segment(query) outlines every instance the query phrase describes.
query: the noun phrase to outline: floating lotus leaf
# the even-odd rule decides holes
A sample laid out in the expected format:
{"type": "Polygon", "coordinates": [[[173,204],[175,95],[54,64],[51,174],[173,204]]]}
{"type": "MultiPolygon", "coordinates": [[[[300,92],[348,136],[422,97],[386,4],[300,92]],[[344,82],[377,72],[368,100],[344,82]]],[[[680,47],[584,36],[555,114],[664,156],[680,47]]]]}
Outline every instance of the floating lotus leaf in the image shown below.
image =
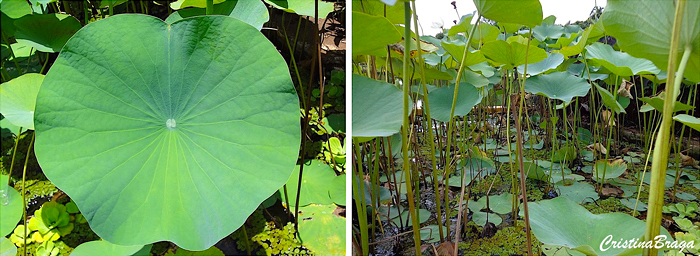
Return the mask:
{"type": "MultiPolygon", "coordinates": [[[[614,242],[642,238],[645,228],[645,222],[624,213],[608,213],[596,215],[591,213],[582,206],[563,197],[553,199],[529,203],[529,214],[532,231],[536,238],[546,245],[555,245],[564,246],[587,255],[636,255],[641,254],[641,250],[636,252],[609,245],[601,244],[610,234],[614,242]],[[601,251],[602,246],[605,251],[601,251]]],[[[667,238],[671,237],[666,230],[662,228],[662,232],[667,238]]]]}
{"type": "Polygon", "coordinates": [[[590,202],[597,200],[599,196],[595,189],[591,184],[583,182],[575,182],[571,183],[570,181],[560,181],[556,183],[557,192],[559,196],[567,198],[572,201],[579,203],[590,202]]]}
{"type": "Polygon", "coordinates": [[[28,73],[0,85],[0,109],[0,113],[13,124],[28,129],[34,129],[34,114],[37,95],[44,79],[44,75],[33,73],[28,73]]]}
{"type": "MultiPolygon", "coordinates": [[[[493,196],[489,196],[489,206],[490,210],[496,213],[501,214],[506,214],[512,211],[513,199],[513,195],[509,193],[504,193],[499,195],[493,196]]],[[[486,196],[479,198],[480,204],[486,206],[486,196]]]]}
{"type": "Polygon", "coordinates": [[[394,85],[375,80],[359,75],[353,74],[352,98],[353,104],[353,116],[352,120],[353,130],[353,137],[372,137],[389,136],[396,133],[400,130],[402,124],[403,108],[403,96],[401,90],[394,85]]]}
{"type": "MultiPolygon", "coordinates": [[[[429,225],[420,229],[420,234],[421,240],[428,241],[426,242],[431,243],[438,242],[440,239],[439,232],[439,228],[441,228],[437,225],[429,225]]],[[[442,229],[444,230],[446,229],[443,225],[442,229]]]]}
{"type": "Polygon", "coordinates": [[[23,214],[23,206],[22,197],[20,193],[12,187],[8,186],[8,176],[2,175],[0,178],[0,190],[3,190],[0,194],[0,236],[4,237],[6,235],[12,232],[19,221],[23,214]]]}
{"type": "MultiPolygon", "coordinates": [[[[455,86],[454,84],[449,86],[439,88],[431,92],[428,96],[430,104],[430,110],[431,118],[443,122],[448,122],[450,119],[450,114],[454,97],[455,86]]],[[[454,116],[464,116],[468,114],[474,106],[480,102],[482,98],[476,87],[468,83],[461,82],[454,111],[454,116]]]]}
{"type": "Polygon", "coordinates": [[[135,14],[122,14],[89,24],[68,41],[44,80],[38,96],[35,116],[36,136],[36,156],[46,176],[74,200],[94,232],[109,242],[121,245],[140,245],[168,239],[188,250],[204,250],[237,229],[257,207],[287,181],[296,163],[300,143],[299,104],[286,63],[271,43],[255,28],[237,19],[224,16],[204,16],[188,18],[169,24],[155,17],[135,14]]]}
{"type": "Polygon", "coordinates": [[[574,97],[582,97],[587,95],[591,87],[584,79],[574,76],[567,72],[554,72],[549,74],[540,75],[528,78],[525,85],[525,91],[531,93],[543,95],[551,99],[558,99],[564,101],[566,105],[571,102],[574,97]]]}
{"type": "MultiPolygon", "coordinates": [[[[330,204],[334,201],[330,198],[329,189],[331,184],[335,178],[335,173],[331,167],[317,160],[307,161],[304,165],[299,205],[304,206],[314,203],[315,204],[330,204]]],[[[289,199],[288,205],[293,206],[296,204],[296,199],[299,177],[300,165],[297,165],[286,183],[287,192],[289,193],[287,198],[289,199]]],[[[285,198],[284,189],[280,189],[283,200],[285,198]]]]}
{"type": "Polygon", "coordinates": [[[310,205],[300,209],[299,234],[301,242],[309,249],[317,253],[325,255],[346,255],[345,242],[346,236],[345,227],[346,219],[339,216],[333,213],[336,208],[336,205],[310,205]]]}
{"type": "Polygon", "coordinates": [[[488,222],[492,223],[496,226],[501,224],[502,220],[502,219],[499,215],[491,213],[481,212],[474,212],[472,216],[472,219],[476,225],[483,227],[488,222]]]}
{"type": "Polygon", "coordinates": [[[606,180],[616,178],[622,175],[627,169],[627,164],[621,159],[613,161],[600,160],[596,161],[594,168],[594,175],[597,180],[602,180],[604,175],[606,180]]]}
{"type": "Polygon", "coordinates": [[[0,256],[13,256],[17,254],[17,247],[8,239],[3,236],[0,236],[0,256]]]}

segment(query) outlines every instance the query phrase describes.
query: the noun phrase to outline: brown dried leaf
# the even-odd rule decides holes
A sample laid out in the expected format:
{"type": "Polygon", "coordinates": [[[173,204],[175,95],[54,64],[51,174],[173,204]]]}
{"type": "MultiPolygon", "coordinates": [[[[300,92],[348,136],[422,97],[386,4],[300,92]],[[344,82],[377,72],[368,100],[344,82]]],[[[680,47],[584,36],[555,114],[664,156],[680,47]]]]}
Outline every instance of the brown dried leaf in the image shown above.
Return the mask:
{"type": "Polygon", "coordinates": [[[454,250],[455,246],[452,242],[448,241],[442,243],[437,247],[437,251],[438,255],[451,256],[456,256],[456,254],[454,254],[454,250]]]}
{"type": "Polygon", "coordinates": [[[610,196],[621,197],[624,192],[624,191],[619,188],[615,187],[604,187],[602,190],[602,195],[605,196],[610,196]]]}
{"type": "Polygon", "coordinates": [[[685,155],[681,152],[682,153],[679,153],[681,160],[681,167],[684,167],[689,166],[698,169],[700,169],[695,159],[689,156],[685,155]]]}
{"type": "Polygon", "coordinates": [[[633,99],[633,97],[630,91],[631,89],[634,85],[635,84],[624,79],[622,79],[622,82],[620,86],[618,91],[618,95],[629,98],[629,99],[633,99]]]}
{"type": "Polygon", "coordinates": [[[605,147],[605,146],[600,143],[596,143],[594,144],[589,145],[585,148],[595,151],[596,151],[602,154],[607,155],[607,150],[605,147]]]}
{"type": "Polygon", "coordinates": [[[603,110],[605,111],[602,111],[601,115],[603,122],[603,127],[614,127],[616,124],[615,120],[611,117],[613,117],[612,112],[608,110],[603,110]]]}

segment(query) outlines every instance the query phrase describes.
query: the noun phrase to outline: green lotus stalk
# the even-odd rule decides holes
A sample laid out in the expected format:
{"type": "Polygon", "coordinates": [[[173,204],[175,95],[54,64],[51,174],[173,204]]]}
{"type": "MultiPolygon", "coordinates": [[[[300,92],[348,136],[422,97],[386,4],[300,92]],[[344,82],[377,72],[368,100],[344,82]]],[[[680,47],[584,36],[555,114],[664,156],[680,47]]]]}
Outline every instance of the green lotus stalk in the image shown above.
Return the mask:
{"type": "MultiPolygon", "coordinates": [[[[651,241],[659,234],[662,215],[662,209],[664,202],[664,186],[669,153],[670,151],[669,142],[674,104],[679,91],[685,69],[692,51],[691,45],[686,45],[676,74],[676,66],[683,12],[686,4],[686,0],[680,0],[676,2],[675,17],[673,24],[673,31],[671,40],[667,70],[668,73],[662,120],[655,144],[653,155],[651,184],[649,190],[649,200],[645,235],[644,237],[645,241],[651,241]]],[[[653,247],[644,249],[644,255],[657,255],[658,248],[653,247]]]]}
{"type": "MultiPolygon", "coordinates": [[[[449,179],[447,178],[450,174],[451,152],[451,141],[454,123],[453,118],[457,100],[459,88],[462,72],[465,67],[464,63],[465,63],[467,55],[469,52],[469,45],[473,35],[475,32],[481,18],[481,15],[479,14],[476,21],[471,30],[466,41],[464,53],[461,61],[460,62],[460,66],[456,77],[454,95],[449,118],[448,129],[446,136],[447,136],[446,154],[445,159],[446,159],[445,166],[445,188],[449,187],[449,179]]],[[[448,189],[445,189],[444,199],[445,203],[446,218],[449,218],[450,214],[449,199],[448,189]]],[[[450,227],[449,223],[446,227],[446,232],[449,236],[450,232],[450,227]]],[[[460,199],[459,212],[461,212],[461,203],[463,199],[460,199]]],[[[456,236],[459,236],[459,232],[457,232],[456,236]]]]}
{"type": "Polygon", "coordinates": [[[212,15],[213,13],[213,0],[207,0],[206,3],[206,15],[212,15]]]}
{"type": "MultiPolygon", "coordinates": [[[[24,245],[23,256],[27,256],[27,236],[28,232],[27,227],[28,227],[27,222],[27,214],[26,209],[27,211],[26,188],[27,188],[26,181],[26,173],[27,165],[31,151],[33,147],[35,138],[35,133],[32,133],[32,137],[27,151],[23,170],[22,181],[22,197],[24,214],[23,215],[24,234],[23,238],[24,245]]],[[[17,139],[19,141],[19,135],[17,139]]],[[[9,183],[9,176],[8,181],[9,183]]]]}
{"type": "MultiPolygon", "coordinates": [[[[436,196],[436,213],[438,224],[438,228],[441,242],[444,242],[445,237],[443,229],[442,213],[441,206],[441,201],[439,197],[439,190],[438,173],[435,154],[434,136],[432,126],[432,120],[430,114],[430,106],[428,98],[427,83],[424,66],[424,61],[422,56],[421,41],[418,34],[417,15],[414,10],[413,15],[414,29],[416,32],[417,51],[418,55],[419,63],[423,94],[424,95],[423,100],[425,106],[423,109],[426,119],[429,145],[431,162],[433,171],[432,173],[433,177],[434,193],[436,196]]],[[[415,0],[412,3],[412,7],[415,11],[415,0]]]]}
{"type": "Polygon", "coordinates": [[[355,166],[357,166],[356,170],[357,172],[358,182],[354,182],[354,177],[352,182],[353,188],[353,197],[357,199],[355,201],[356,205],[356,209],[358,216],[358,220],[360,227],[361,250],[361,255],[365,255],[370,254],[368,250],[369,246],[368,228],[367,226],[365,198],[364,191],[364,183],[362,179],[364,175],[363,173],[361,160],[360,149],[359,143],[357,139],[353,138],[353,142],[355,150],[355,153],[352,158],[352,163],[354,167],[356,162],[356,157],[360,157],[360,163],[355,166]]]}
{"type": "MultiPolygon", "coordinates": [[[[532,255],[532,246],[531,233],[529,219],[528,202],[525,183],[526,179],[524,167],[523,150],[523,136],[521,123],[525,99],[525,86],[526,80],[524,75],[521,76],[520,89],[520,96],[518,113],[518,117],[515,121],[517,133],[517,143],[518,161],[520,169],[520,183],[523,200],[523,207],[527,245],[527,249],[528,255],[532,255]]],[[[529,51],[531,40],[531,34],[528,38],[525,59],[525,63],[524,74],[527,74],[527,58],[529,51]]]]}
{"type": "MultiPolygon", "coordinates": [[[[379,184],[378,175],[379,177],[379,166],[380,158],[375,157],[373,169],[370,170],[371,182],[372,186],[370,186],[371,190],[372,216],[371,231],[371,236],[376,238],[376,227],[375,223],[377,222],[377,211],[379,204],[379,186],[375,184],[379,184]]],[[[375,138],[373,141],[375,145],[374,150],[374,157],[379,155],[380,146],[379,139],[375,138]]]]}
{"type": "MultiPolygon", "coordinates": [[[[14,168],[14,164],[15,160],[16,152],[18,148],[18,144],[20,139],[20,136],[22,132],[22,127],[20,127],[18,132],[13,151],[11,160],[9,173],[8,176],[8,183],[3,185],[6,185],[5,190],[5,191],[9,191],[10,183],[12,172],[14,168]]],[[[9,198],[9,193],[8,195],[8,200],[9,198]]]]}
{"type": "Polygon", "coordinates": [[[403,123],[401,128],[402,138],[402,147],[403,167],[402,169],[406,177],[407,197],[409,205],[410,216],[412,220],[414,242],[416,251],[416,255],[421,255],[420,228],[417,217],[417,209],[414,201],[413,188],[410,165],[408,154],[408,130],[409,122],[408,118],[409,114],[409,100],[410,79],[408,70],[410,58],[410,38],[411,32],[410,28],[411,14],[411,8],[409,2],[404,2],[404,9],[405,20],[404,29],[404,47],[405,51],[403,63],[403,76],[402,80],[403,84],[403,123]]]}

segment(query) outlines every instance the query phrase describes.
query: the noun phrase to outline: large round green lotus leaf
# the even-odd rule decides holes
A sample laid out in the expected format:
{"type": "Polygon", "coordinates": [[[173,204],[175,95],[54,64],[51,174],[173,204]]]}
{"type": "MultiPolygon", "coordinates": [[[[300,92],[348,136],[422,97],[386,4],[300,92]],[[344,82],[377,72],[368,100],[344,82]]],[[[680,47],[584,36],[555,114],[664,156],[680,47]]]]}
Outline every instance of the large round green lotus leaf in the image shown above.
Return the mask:
{"type": "Polygon", "coordinates": [[[0,236],[0,256],[15,256],[17,253],[17,247],[8,239],[3,236],[0,236]]]}
{"type": "MultiPolygon", "coordinates": [[[[616,38],[620,49],[633,56],[650,60],[660,69],[666,71],[668,63],[668,56],[670,49],[670,40],[672,33],[675,8],[674,1],[657,1],[653,0],[639,1],[629,1],[611,0],[607,4],[601,19],[605,26],[605,32],[616,38]]],[[[693,50],[684,74],[687,79],[694,82],[700,82],[700,1],[686,1],[680,34],[678,60],[680,60],[683,53],[683,49],[687,46],[693,50]]]]}
{"type": "Polygon", "coordinates": [[[505,64],[507,68],[515,67],[529,63],[536,63],[541,61],[548,57],[545,51],[537,46],[533,42],[529,47],[523,43],[513,42],[509,43],[502,40],[497,40],[490,42],[484,44],[481,50],[484,56],[499,65],[505,64]]]}
{"type": "MultiPolygon", "coordinates": [[[[18,61],[22,61],[32,56],[36,53],[36,49],[35,49],[27,44],[27,42],[17,42],[19,43],[14,43],[10,45],[10,47],[14,56],[10,56],[7,61],[14,61],[15,59],[18,61]]],[[[9,55],[9,50],[8,53],[9,55]]]]}
{"type": "MultiPolygon", "coordinates": [[[[288,12],[295,13],[299,15],[304,15],[312,17],[316,16],[315,15],[316,9],[314,1],[282,0],[264,0],[265,2],[278,9],[288,12]]],[[[334,10],[334,4],[329,2],[319,1],[318,4],[318,19],[324,19],[328,14],[334,10]]]]}
{"type": "Polygon", "coordinates": [[[559,25],[539,24],[541,25],[536,26],[532,29],[532,33],[534,38],[540,41],[544,41],[547,39],[559,39],[561,36],[565,34],[565,30],[563,26],[559,25]]]}
{"type": "MultiPolygon", "coordinates": [[[[455,84],[448,86],[439,88],[429,93],[430,110],[431,118],[443,122],[449,122],[455,90],[455,84]]],[[[482,97],[476,87],[466,82],[461,82],[457,96],[457,99],[454,111],[454,116],[464,116],[468,114],[474,106],[481,101],[482,97]]]]}
{"type": "Polygon", "coordinates": [[[26,15],[14,22],[17,29],[16,38],[18,42],[24,42],[42,52],[59,52],[64,45],[81,27],[80,22],[75,18],[69,15],[63,14],[54,14],[26,15]]]}
{"type": "MultiPolygon", "coordinates": [[[[98,240],[80,244],[72,251],[71,256],[91,256],[95,255],[122,256],[128,256],[133,255],[141,250],[145,246],[143,245],[123,246],[110,243],[104,240],[98,240]]],[[[152,245],[147,245],[148,249],[152,247],[152,245]]]]}
{"type": "Polygon", "coordinates": [[[567,72],[555,72],[548,74],[540,75],[528,78],[525,85],[525,91],[531,93],[543,95],[551,99],[558,99],[564,101],[567,105],[575,97],[582,97],[587,95],[591,87],[584,79],[574,76],[567,72]]]}
{"type": "Polygon", "coordinates": [[[402,124],[403,108],[403,98],[402,91],[394,85],[375,80],[359,75],[353,74],[352,99],[353,109],[352,116],[353,137],[378,137],[389,136],[396,133],[400,130],[402,124]]]}
{"type": "MultiPolygon", "coordinates": [[[[423,70],[425,77],[426,81],[439,80],[452,80],[455,74],[451,74],[448,72],[439,70],[435,68],[429,67],[425,67],[423,70]]],[[[411,64],[408,68],[409,75],[414,75],[418,75],[415,78],[421,78],[421,75],[419,75],[420,69],[415,71],[415,66],[411,64]]],[[[391,58],[391,64],[394,67],[402,67],[403,63],[402,59],[396,58],[391,58]]],[[[378,68],[383,67],[387,67],[386,62],[384,58],[377,58],[376,63],[378,68]]],[[[394,68],[394,75],[398,77],[403,76],[403,68],[394,68]]],[[[419,91],[422,92],[422,89],[419,91]]],[[[383,51],[386,52],[386,50],[383,51]]]]}
{"type": "MultiPolygon", "coordinates": [[[[190,7],[205,8],[207,4],[207,0],[179,0],[174,2],[170,3],[171,8],[176,10],[188,7],[190,7]]],[[[227,1],[225,0],[213,0],[213,4],[217,4],[227,1]]]]}
{"type": "MultiPolygon", "coordinates": [[[[602,243],[606,237],[612,235],[612,241],[626,241],[632,239],[638,239],[643,236],[645,228],[645,222],[629,215],[622,213],[608,213],[595,215],[576,203],[562,197],[529,203],[529,213],[531,229],[538,240],[547,245],[554,245],[565,246],[588,255],[617,255],[630,252],[620,246],[614,247],[609,244],[602,243]],[[601,247],[606,250],[601,252],[601,247]]],[[[669,239],[670,235],[663,227],[661,233],[669,239]]],[[[629,255],[640,255],[640,250],[638,254],[626,254],[629,255]]]]}
{"type": "Polygon", "coordinates": [[[216,247],[213,246],[208,249],[203,251],[191,251],[183,249],[178,249],[176,253],[172,255],[175,256],[224,256],[224,254],[221,250],[216,247]]]}
{"type": "Polygon", "coordinates": [[[626,113],[625,109],[622,106],[615,98],[616,97],[606,89],[594,83],[604,105],[616,113],[626,113]]]}
{"type": "Polygon", "coordinates": [[[299,104],[286,63],[269,41],[255,28],[237,19],[224,16],[193,17],[169,24],[151,16],[124,13],[89,24],[69,40],[47,75],[38,96],[35,117],[37,158],[48,178],[74,200],[94,231],[105,240],[122,245],[138,245],[167,239],[188,250],[204,250],[238,228],[257,207],[287,181],[296,163],[300,143],[299,104]]]}
{"type": "Polygon", "coordinates": [[[10,37],[15,35],[16,29],[14,25],[14,20],[26,15],[31,14],[32,10],[30,5],[25,1],[2,1],[0,4],[0,24],[2,31],[6,36],[10,37]]]}
{"type": "MultiPolygon", "coordinates": [[[[255,27],[259,30],[262,29],[263,24],[269,20],[269,14],[267,9],[263,2],[259,1],[245,1],[232,0],[213,5],[213,14],[224,15],[239,19],[255,27]]],[[[206,8],[186,8],[173,13],[166,18],[165,22],[172,24],[174,22],[188,17],[204,15],[206,14],[206,8]]]]}
{"type": "Polygon", "coordinates": [[[500,33],[499,29],[497,27],[487,23],[479,23],[479,24],[470,42],[471,47],[476,47],[483,43],[493,41],[497,39],[500,33]]]}
{"type": "Polygon", "coordinates": [[[466,33],[466,32],[471,30],[472,26],[471,23],[472,17],[473,19],[473,14],[466,14],[461,17],[459,22],[453,26],[448,30],[448,35],[450,36],[454,36],[458,34],[459,33],[466,33]]]}
{"type": "Polygon", "coordinates": [[[379,0],[367,0],[369,1],[364,1],[360,4],[352,4],[352,11],[362,12],[370,15],[386,17],[393,24],[400,24],[404,23],[405,12],[404,11],[404,5],[402,4],[387,5],[379,0]]]}
{"type": "Polygon", "coordinates": [[[621,159],[613,161],[599,160],[595,163],[594,168],[594,177],[598,180],[602,180],[604,175],[605,180],[616,178],[622,175],[627,169],[627,164],[621,159]]]}
{"type": "Polygon", "coordinates": [[[396,43],[402,40],[401,34],[387,18],[380,16],[375,16],[359,12],[353,11],[353,22],[352,26],[359,29],[353,29],[352,56],[363,55],[371,55],[386,56],[386,49],[387,45],[396,43]],[[362,30],[358,28],[372,28],[362,30]]]}
{"type": "Polygon", "coordinates": [[[101,1],[100,2],[100,8],[106,8],[110,6],[114,7],[121,4],[128,2],[127,0],[103,0],[101,1]]]}
{"type": "MultiPolygon", "coordinates": [[[[639,112],[647,112],[655,109],[660,112],[663,112],[664,98],[658,97],[645,97],[639,98],[640,101],[648,103],[641,107],[639,112]]],[[[674,101],[674,107],[673,112],[692,110],[695,107],[678,101],[674,101]]]]}
{"type": "Polygon", "coordinates": [[[489,84],[489,80],[481,74],[472,71],[467,69],[465,69],[461,72],[463,76],[461,81],[466,82],[473,85],[477,88],[481,88],[486,86],[489,84]]]}
{"type": "Polygon", "coordinates": [[[346,205],[346,174],[341,174],[343,175],[336,176],[330,184],[329,193],[330,197],[333,202],[334,203],[338,205],[346,205]]]}
{"type": "Polygon", "coordinates": [[[34,114],[36,99],[42,83],[44,79],[44,75],[33,73],[28,73],[0,85],[0,113],[13,124],[28,129],[34,129],[34,114]]]}
{"type": "Polygon", "coordinates": [[[8,176],[2,175],[0,178],[0,226],[0,237],[4,236],[12,232],[23,215],[23,206],[22,197],[19,192],[14,189],[13,187],[7,186],[8,182],[8,176]]]}
{"type": "MultiPolygon", "coordinates": [[[[564,56],[560,53],[551,53],[548,57],[541,61],[536,63],[527,64],[527,75],[533,76],[548,72],[548,71],[556,69],[558,66],[564,62],[564,56]]],[[[525,65],[518,65],[517,69],[520,74],[523,74],[525,71],[525,65]]]]}
{"type": "Polygon", "coordinates": [[[644,74],[658,74],[660,71],[651,61],[640,58],[636,58],[626,53],[616,51],[609,45],[597,42],[593,44],[586,46],[586,58],[591,60],[592,64],[597,66],[599,65],[604,67],[614,74],[621,76],[628,76],[644,74]]]}
{"type": "MultiPolygon", "coordinates": [[[[308,161],[304,164],[299,205],[304,206],[314,203],[315,204],[332,204],[333,200],[330,198],[329,191],[331,184],[335,178],[335,173],[331,167],[317,160],[311,160],[313,161],[308,161]]],[[[296,199],[299,177],[300,165],[297,165],[286,183],[286,188],[288,193],[288,197],[285,197],[284,190],[282,187],[280,190],[282,199],[287,198],[289,199],[288,205],[293,206],[296,204],[296,199]]]]}
{"type": "MultiPolygon", "coordinates": [[[[463,42],[454,42],[452,43],[442,42],[441,45],[455,60],[457,62],[461,62],[464,56],[464,50],[465,46],[463,42]]],[[[486,61],[484,55],[478,50],[476,51],[471,51],[467,54],[467,58],[463,61],[465,62],[465,66],[469,66],[478,64],[486,61]]]]}
{"type": "Polygon", "coordinates": [[[534,27],[541,24],[543,17],[542,7],[539,0],[510,0],[506,1],[502,0],[474,0],[474,3],[479,13],[484,17],[491,20],[499,22],[512,23],[520,24],[525,26],[534,27]]]}
{"type": "MultiPolygon", "coordinates": [[[[553,52],[561,53],[565,56],[572,56],[580,54],[583,50],[587,42],[590,38],[594,38],[591,33],[595,33],[593,28],[596,26],[594,26],[586,29],[583,33],[579,33],[580,35],[573,45],[564,46],[559,50],[554,50],[553,52]]],[[[595,23],[598,24],[600,23],[595,23]]]]}
{"type": "Polygon", "coordinates": [[[686,114],[681,114],[674,116],[674,120],[678,121],[686,125],[691,128],[696,129],[694,130],[700,131],[700,119],[697,118],[686,114]]]}
{"type": "Polygon", "coordinates": [[[314,252],[324,255],[346,255],[345,239],[346,235],[345,228],[346,219],[339,216],[333,213],[336,208],[336,205],[310,205],[300,209],[299,218],[299,234],[302,244],[314,252]]]}

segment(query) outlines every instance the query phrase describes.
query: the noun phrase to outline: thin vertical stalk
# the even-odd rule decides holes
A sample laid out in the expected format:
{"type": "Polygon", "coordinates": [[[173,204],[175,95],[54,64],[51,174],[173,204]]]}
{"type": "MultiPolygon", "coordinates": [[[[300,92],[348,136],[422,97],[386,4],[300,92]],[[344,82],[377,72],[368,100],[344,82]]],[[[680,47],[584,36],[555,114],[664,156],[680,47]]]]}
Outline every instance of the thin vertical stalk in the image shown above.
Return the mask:
{"type": "Polygon", "coordinates": [[[206,15],[212,15],[213,13],[213,9],[214,3],[213,5],[213,0],[207,0],[206,3],[206,15]]]}
{"type": "Polygon", "coordinates": [[[366,209],[364,192],[365,192],[363,177],[364,177],[362,165],[362,159],[360,153],[360,147],[357,139],[353,138],[354,149],[354,153],[351,158],[353,166],[355,166],[357,181],[356,181],[354,176],[352,182],[353,188],[352,192],[355,199],[356,209],[358,216],[358,220],[360,227],[361,250],[360,255],[369,255],[369,247],[366,209]],[[360,157],[358,162],[357,157],[360,157]]]}
{"type": "Polygon", "coordinates": [[[439,195],[439,190],[438,173],[435,154],[435,144],[434,142],[435,138],[433,133],[432,124],[430,113],[430,106],[428,98],[427,83],[425,73],[423,57],[422,58],[421,41],[418,32],[418,26],[417,15],[415,5],[415,1],[412,1],[414,29],[416,34],[417,50],[421,75],[422,88],[424,97],[423,98],[424,105],[423,109],[427,126],[424,130],[427,129],[430,152],[430,156],[432,167],[432,174],[434,189],[434,194],[436,197],[436,217],[437,217],[439,233],[441,242],[444,242],[445,237],[443,229],[443,224],[441,210],[441,201],[439,195]]]}
{"type": "Polygon", "coordinates": [[[408,154],[408,144],[409,110],[409,98],[410,80],[408,72],[409,67],[410,55],[408,51],[410,50],[410,34],[411,8],[409,2],[404,2],[404,9],[405,21],[404,28],[404,46],[405,52],[403,62],[403,76],[402,80],[403,84],[403,124],[401,128],[402,140],[403,173],[406,177],[407,197],[411,219],[412,218],[414,243],[416,252],[416,255],[421,256],[421,251],[420,228],[417,217],[417,208],[414,201],[413,188],[410,165],[408,154]]]}
{"type": "Polygon", "coordinates": [[[23,255],[26,256],[27,254],[27,240],[26,242],[28,232],[27,227],[28,229],[27,220],[27,214],[26,209],[27,211],[26,190],[27,186],[26,185],[26,171],[28,160],[32,150],[35,136],[35,134],[33,131],[28,149],[26,155],[23,171],[22,180],[22,196],[24,216],[23,217],[24,231],[23,236],[24,242],[24,246],[23,255]]]}
{"type": "MultiPolygon", "coordinates": [[[[519,94],[520,96],[519,102],[518,117],[515,121],[517,137],[517,143],[518,161],[520,169],[520,179],[521,191],[523,199],[523,207],[525,226],[527,245],[527,249],[528,255],[532,255],[532,244],[529,220],[529,216],[527,196],[525,183],[526,179],[524,167],[524,162],[522,149],[523,147],[523,136],[521,123],[525,99],[525,84],[526,80],[524,74],[521,78],[519,94]]],[[[525,59],[525,68],[523,73],[527,75],[527,58],[531,41],[531,37],[528,37],[525,59]]]]}
{"type": "MultiPolygon", "coordinates": [[[[682,81],[683,74],[692,50],[691,45],[686,45],[678,70],[678,76],[676,76],[676,64],[678,55],[679,41],[683,14],[687,0],[678,0],[676,6],[673,27],[673,31],[670,45],[667,72],[668,72],[665,98],[661,125],[658,133],[653,152],[652,173],[651,182],[649,192],[649,200],[647,216],[645,236],[644,237],[645,241],[651,241],[659,234],[662,216],[662,208],[664,204],[664,186],[669,153],[670,149],[668,143],[670,134],[674,104],[682,81]]],[[[644,255],[656,255],[658,250],[656,247],[644,248],[644,255]]]]}
{"type": "MultiPolygon", "coordinates": [[[[451,167],[451,149],[452,137],[454,122],[453,117],[457,99],[462,72],[464,70],[465,66],[466,57],[469,52],[469,42],[471,41],[472,37],[475,32],[481,18],[480,13],[477,18],[476,22],[473,26],[469,34],[465,44],[465,48],[464,52],[456,78],[455,84],[455,88],[453,98],[446,137],[447,137],[445,171],[445,188],[449,188],[449,178],[451,167]]],[[[449,219],[450,214],[449,199],[448,189],[445,189],[444,199],[445,201],[446,219],[449,219]]],[[[449,222],[446,226],[447,234],[450,235],[450,227],[449,222]]],[[[458,208],[461,212],[461,203],[458,208]]]]}

